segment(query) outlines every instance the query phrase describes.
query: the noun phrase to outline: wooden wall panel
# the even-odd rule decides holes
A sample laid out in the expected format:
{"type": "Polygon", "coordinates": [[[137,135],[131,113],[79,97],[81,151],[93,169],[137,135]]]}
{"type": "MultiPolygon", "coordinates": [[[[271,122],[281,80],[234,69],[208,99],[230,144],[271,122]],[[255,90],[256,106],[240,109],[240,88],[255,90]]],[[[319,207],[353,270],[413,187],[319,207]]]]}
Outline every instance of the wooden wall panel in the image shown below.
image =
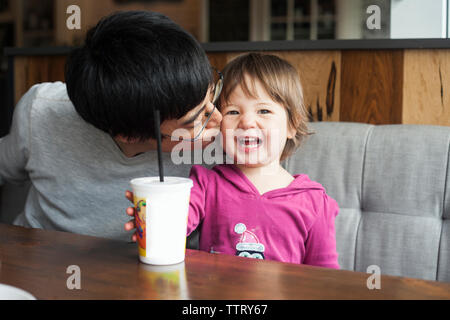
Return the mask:
{"type": "Polygon", "coordinates": [[[399,124],[402,120],[402,98],[403,76],[403,50],[387,50],[381,51],[377,50],[353,51],[342,51],[341,105],[340,114],[340,121],[346,121],[367,123],[374,124],[399,124]]]}
{"type": "MultiPolygon", "coordinates": [[[[297,70],[301,79],[304,92],[305,105],[309,112],[313,121],[339,121],[341,64],[341,51],[277,51],[275,52],[265,52],[276,55],[290,62],[297,70]]],[[[208,53],[211,64],[221,70],[224,68],[227,63],[242,53],[236,52],[231,53],[208,53]]]]}
{"type": "Polygon", "coordinates": [[[36,56],[32,57],[22,56],[17,56],[14,61],[14,104],[16,104],[25,93],[35,84],[43,82],[64,81],[64,71],[66,56],[36,56]]]}
{"type": "Polygon", "coordinates": [[[339,121],[340,111],[340,97],[341,75],[341,51],[304,51],[300,52],[288,51],[282,52],[273,52],[291,63],[297,70],[300,76],[304,92],[305,105],[310,113],[312,121],[339,121]]]}
{"type": "Polygon", "coordinates": [[[450,50],[406,50],[404,60],[404,76],[403,99],[403,123],[408,124],[421,124],[450,126],[450,50]]]}
{"type": "Polygon", "coordinates": [[[227,63],[242,53],[237,53],[231,52],[233,53],[225,52],[215,52],[213,53],[207,53],[209,60],[211,65],[219,70],[223,70],[227,63]]]}
{"type": "MultiPolygon", "coordinates": [[[[371,50],[349,51],[283,51],[271,52],[284,58],[294,65],[299,72],[304,88],[305,104],[311,111],[313,121],[345,121],[378,124],[425,124],[450,126],[450,50],[424,50],[371,50]]],[[[64,81],[64,72],[65,56],[17,56],[14,60],[14,98],[16,103],[31,86],[37,83],[51,81],[64,81]]],[[[212,65],[222,70],[226,64],[242,52],[223,53],[208,53],[212,65]]]]}

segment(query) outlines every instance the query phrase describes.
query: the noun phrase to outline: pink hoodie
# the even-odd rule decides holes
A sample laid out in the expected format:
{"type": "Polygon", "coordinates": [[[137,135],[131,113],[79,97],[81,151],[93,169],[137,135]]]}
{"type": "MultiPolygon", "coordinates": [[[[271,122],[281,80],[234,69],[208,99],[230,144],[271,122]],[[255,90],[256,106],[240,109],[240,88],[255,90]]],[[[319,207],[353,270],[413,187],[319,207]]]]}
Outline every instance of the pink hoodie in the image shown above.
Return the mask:
{"type": "Polygon", "coordinates": [[[195,182],[191,192],[188,226],[188,235],[199,226],[200,230],[200,250],[204,251],[301,264],[305,264],[338,269],[334,222],[339,210],[336,201],[327,195],[323,187],[318,183],[310,180],[307,175],[294,175],[295,180],[287,187],[270,191],[260,195],[255,187],[239,168],[233,165],[218,165],[211,170],[195,165],[191,170],[190,178],[195,182]]]}

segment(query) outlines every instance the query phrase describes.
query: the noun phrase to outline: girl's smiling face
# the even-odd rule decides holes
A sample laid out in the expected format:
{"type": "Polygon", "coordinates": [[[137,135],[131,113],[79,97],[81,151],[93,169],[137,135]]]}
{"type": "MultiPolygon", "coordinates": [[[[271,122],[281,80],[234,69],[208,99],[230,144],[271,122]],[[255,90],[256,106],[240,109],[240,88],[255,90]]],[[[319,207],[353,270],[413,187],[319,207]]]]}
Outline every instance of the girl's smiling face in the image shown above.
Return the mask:
{"type": "Polygon", "coordinates": [[[231,94],[228,99],[221,107],[222,118],[221,128],[221,132],[224,138],[224,149],[228,156],[234,159],[234,163],[252,167],[259,167],[269,165],[275,162],[280,162],[280,158],[286,143],[287,139],[291,139],[295,134],[295,130],[289,127],[286,109],[280,104],[272,100],[259,81],[251,81],[247,75],[245,79],[248,88],[252,89],[252,96],[245,93],[241,85],[238,85],[231,94]]]}

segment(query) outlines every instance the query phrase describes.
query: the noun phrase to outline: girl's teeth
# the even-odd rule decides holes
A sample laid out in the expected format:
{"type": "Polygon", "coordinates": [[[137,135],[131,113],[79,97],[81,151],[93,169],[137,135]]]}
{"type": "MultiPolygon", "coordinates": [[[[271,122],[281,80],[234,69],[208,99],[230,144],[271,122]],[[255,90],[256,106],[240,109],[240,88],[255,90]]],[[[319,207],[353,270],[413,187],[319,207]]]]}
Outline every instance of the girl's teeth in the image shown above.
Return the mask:
{"type": "Polygon", "coordinates": [[[239,141],[240,144],[245,145],[258,145],[260,143],[260,139],[258,138],[240,138],[239,141]]]}

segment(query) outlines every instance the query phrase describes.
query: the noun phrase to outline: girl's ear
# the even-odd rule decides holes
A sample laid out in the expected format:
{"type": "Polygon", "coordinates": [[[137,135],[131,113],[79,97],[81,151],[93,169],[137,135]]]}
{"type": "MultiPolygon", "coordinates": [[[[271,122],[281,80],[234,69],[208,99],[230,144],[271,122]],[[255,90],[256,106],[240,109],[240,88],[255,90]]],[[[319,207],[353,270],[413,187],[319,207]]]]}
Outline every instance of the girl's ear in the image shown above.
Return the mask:
{"type": "Polygon", "coordinates": [[[288,123],[287,134],[287,138],[289,139],[293,139],[296,135],[296,129],[292,127],[290,123],[288,123]]]}

